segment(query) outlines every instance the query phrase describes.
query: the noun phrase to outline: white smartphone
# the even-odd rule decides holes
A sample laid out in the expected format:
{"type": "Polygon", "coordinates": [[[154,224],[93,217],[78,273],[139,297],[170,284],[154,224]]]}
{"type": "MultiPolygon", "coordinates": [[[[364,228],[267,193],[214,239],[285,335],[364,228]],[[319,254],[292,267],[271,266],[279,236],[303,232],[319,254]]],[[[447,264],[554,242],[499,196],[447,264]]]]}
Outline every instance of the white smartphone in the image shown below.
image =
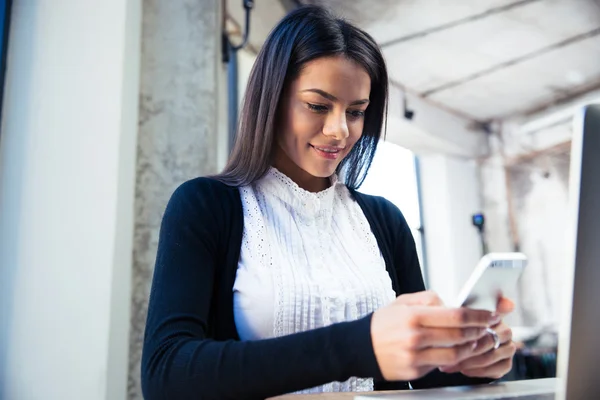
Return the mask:
{"type": "Polygon", "coordinates": [[[460,292],[453,306],[458,307],[465,307],[495,312],[499,298],[508,290],[513,289],[516,285],[519,278],[527,264],[527,257],[521,253],[489,253],[482,258],[460,292]]]}

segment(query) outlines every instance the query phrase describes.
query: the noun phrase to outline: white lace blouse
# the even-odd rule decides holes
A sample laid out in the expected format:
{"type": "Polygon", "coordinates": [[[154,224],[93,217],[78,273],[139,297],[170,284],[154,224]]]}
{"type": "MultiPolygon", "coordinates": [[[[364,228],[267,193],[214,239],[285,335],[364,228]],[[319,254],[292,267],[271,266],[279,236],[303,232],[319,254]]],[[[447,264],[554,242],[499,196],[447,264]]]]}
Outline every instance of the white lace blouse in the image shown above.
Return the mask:
{"type": "MultiPolygon", "coordinates": [[[[234,285],[234,319],[241,340],[256,340],[282,336],[360,318],[395,299],[395,294],[381,254],[367,219],[345,185],[334,176],[330,187],[318,193],[305,191],[277,169],[271,168],[265,177],[253,184],[240,189],[243,207],[244,223],[241,253],[234,285]]],[[[307,393],[373,390],[372,379],[352,378],[345,382],[334,382],[302,392],[307,393]]]]}

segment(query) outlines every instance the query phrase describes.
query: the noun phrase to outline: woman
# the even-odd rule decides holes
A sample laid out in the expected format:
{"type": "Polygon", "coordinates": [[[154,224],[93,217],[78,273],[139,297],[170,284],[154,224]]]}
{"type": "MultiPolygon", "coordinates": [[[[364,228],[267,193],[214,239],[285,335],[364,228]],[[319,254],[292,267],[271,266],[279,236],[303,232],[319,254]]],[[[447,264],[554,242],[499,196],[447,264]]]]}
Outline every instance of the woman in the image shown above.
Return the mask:
{"type": "Polygon", "coordinates": [[[436,294],[425,292],[413,239],[401,212],[385,199],[361,194],[355,190],[363,180],[375,152],[387,111],[387,74],[382,54],[370,35],[316,7],[304,7],[285,17],[275,28],[260,51],[250,77],[235,148],[222,175],[188,181],[175,191],[164,214],[149,306],[142,362],[142,388],[147,399],[221,399],[262,398],[292,392],[352,391],[386,389],[419,388],[489,382],[509,372],[514,351],[510,329],[501,322],[499,315],[511,311],[510,301],[501,302],[498,315],[483,311],[444,308],[436,294]],[[492,325],[502,345],[495,350],[493,337],[484,330],[492,325]]]}

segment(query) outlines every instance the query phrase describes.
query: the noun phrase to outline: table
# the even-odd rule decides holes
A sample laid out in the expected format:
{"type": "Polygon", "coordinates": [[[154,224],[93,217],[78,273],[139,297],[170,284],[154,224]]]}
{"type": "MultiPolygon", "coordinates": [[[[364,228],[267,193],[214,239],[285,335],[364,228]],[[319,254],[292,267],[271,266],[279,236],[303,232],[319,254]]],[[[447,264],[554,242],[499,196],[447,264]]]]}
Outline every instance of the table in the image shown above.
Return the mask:
{"type": "MultiPolygon", "coordinates": [[[[309,395],[289,395],[279,396],[274,398],[270,398],[270,400],[352,400],[358,393],[353,392],[351,393],[328,393],[309,395]]],[[[397,393],[395,392],[366,392],[371,394],[378,393],[397,393]]],[[[365,394],[364,392],[360,394],[365,394]]]]}
{"type": "Polygon", "coordinates": [[[447,399],[458,398],[463,399],[484,397],[488,395],[492,398],[497,398],[498,395],[529,394],[533,395],[540,394],[552,393],[557,385],[557,378],[550,378],[548,379],[539,379],[518,381],[487,385],[483,385],[466,389],[467,388],[448,388],[424,390],[404,391],[398,391],[358,393],[353,392],[349,393],[330,393],[310,395],[287,395],[271,398],[271,400],[352,400],[357,396],[366,396],[376,394],[384,400],[390,397],[397,397],[401,399],[411,400],[416,399],[447,399]]]}

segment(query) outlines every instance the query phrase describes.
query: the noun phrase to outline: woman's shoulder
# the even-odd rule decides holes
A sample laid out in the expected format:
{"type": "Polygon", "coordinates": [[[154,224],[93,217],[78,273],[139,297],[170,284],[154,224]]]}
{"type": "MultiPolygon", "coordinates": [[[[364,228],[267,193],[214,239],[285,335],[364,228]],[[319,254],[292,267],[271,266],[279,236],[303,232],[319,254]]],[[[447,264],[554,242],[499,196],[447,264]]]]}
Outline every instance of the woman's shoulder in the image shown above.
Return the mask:
{"type": "Polygon", "coordinates": [[[372,195],[367,194],[354,190],[350,190],[353,196],[363,208],[365,207],[369,209],[369,211],[389,221],[390,220],[404,222],[404,217],[400,209],[396,205],[386,198],[382,196],[372,195]]]}
{"type": "Polygon", "coordinates": [[[389,200],[381,196],[366,194],[355,190],[351,190],[353,197],[357,201],[370,224],[372,229],[385,237],[390,238],[392,241],[399,240],[398,237],[404,237],[406,233],[411,231],[403,214],[397,206],[389,200]]]}
{"type": "Polygon", "coordinates": [[[177,187],[172,194],[167,207],[167,212],[172,211],[178,211],[188,213],[192,212],[195,214],[208,211],[215,214],[222,212],[231,212],[241,207],[239,195],[239,191],[237,187],[227,185],[216,179],[209,177],[197,177],[184,182],[177,187]]]}
{"type": "Polygon", "coordinates": [[[203,176],[201,177],[197,177],[186,181],[179,185],[175,191],[175,193],[180,193],[188,195],[206,195],[226,197],[238,192],[238,188],[233,186],[228,185],[215,178],[203,176]]]}

